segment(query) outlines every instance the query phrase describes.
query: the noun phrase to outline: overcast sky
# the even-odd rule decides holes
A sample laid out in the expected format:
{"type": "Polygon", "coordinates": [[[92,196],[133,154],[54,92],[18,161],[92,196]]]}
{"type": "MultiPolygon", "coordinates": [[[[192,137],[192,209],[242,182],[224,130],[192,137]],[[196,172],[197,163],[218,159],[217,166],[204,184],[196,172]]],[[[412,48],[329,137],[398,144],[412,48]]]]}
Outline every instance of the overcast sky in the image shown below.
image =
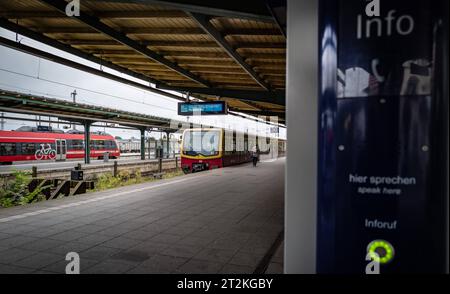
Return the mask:
{"type": "MultiPolygon", "coordinates": [[[[5,47],[0,46],[0,89],[9,90],[60,99],[72,100],[71,94],[75,89],[77,93],[77,102],[129,111],[184,121],[188,118],[177,115],[177,105],[178,101],[170,98],[77,70],[5,47]]],[[[201,118],[203,123],[227,128],[235,126],[239,130],[257,130],[265,132],[266,125],[258,124],[243,118],[227,115],[229,116],[210,116],[201,118]]],[[[99,69],[99,65],[45,45],[19,35],[18,38],[21,43],[99,69]]],[[[109,128],[105,130],[112,135],[124,138],[139,137],[139,131],[116,129],[109,128]]],[[[12,130],[25,125],[36,125],[36,122],[5,120],[4,130],[12,130]]],[[[15,40],[16,34],[0,28],[0,36],[15,40]]],[[[103,67],[105,71],[143,83],[143,82],[110,69],[103,67]]],[[[280,129],[280,137],[285,139],[285,129],[280,129]]],[[[200,123],[197,118],[191,116],[190,121],[200,123]]],[[[6,112],[5,116],[18,116],[6,112]]]]}

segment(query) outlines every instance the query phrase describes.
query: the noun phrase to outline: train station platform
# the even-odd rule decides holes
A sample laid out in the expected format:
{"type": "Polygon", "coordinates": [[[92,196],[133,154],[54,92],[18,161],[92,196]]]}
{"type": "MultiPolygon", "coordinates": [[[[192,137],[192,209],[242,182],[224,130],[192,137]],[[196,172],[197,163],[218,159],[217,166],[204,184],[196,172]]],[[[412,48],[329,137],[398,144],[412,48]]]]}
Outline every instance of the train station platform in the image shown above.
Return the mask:
{"type": "Polygon", "coordinates": [[[192,273],[253,273],[264,268],[264,262],[279,261],[281,257],[270,253],[276,253],[281,240],[284,218],[284,176],[285,158],[272,161],[263,161],[255,168],[248,164],[199,173],[111,190],[0,210],[0,273],[64,273],[68,263],[65,259],[67,252],[79,253],[81,274],[126,273],[192,273]]]}

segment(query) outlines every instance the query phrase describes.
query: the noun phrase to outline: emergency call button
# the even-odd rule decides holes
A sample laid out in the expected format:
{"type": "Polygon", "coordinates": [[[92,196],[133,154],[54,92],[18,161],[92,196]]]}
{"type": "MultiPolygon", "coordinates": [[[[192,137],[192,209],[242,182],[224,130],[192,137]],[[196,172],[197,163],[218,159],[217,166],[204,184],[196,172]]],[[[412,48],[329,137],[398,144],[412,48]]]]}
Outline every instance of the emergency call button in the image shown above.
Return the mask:
{"type": "Polygon", "coordinates": [[[370,256],[374,261],[378,261],[379,263],[384,264],[388,263],[394,258],[395,252],[394,247],[388,241],[384,240],[375,240],[371,242],[370,242],[367,247],[367,251],[370,255],[370,256]]]}

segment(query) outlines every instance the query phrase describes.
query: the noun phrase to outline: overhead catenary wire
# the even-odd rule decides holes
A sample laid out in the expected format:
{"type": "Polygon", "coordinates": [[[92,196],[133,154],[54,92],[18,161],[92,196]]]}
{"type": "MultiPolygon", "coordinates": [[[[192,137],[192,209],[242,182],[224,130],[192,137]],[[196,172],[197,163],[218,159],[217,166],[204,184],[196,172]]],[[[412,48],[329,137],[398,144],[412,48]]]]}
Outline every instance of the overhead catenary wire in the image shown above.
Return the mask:
{"type": "MultiPolygon", "coordinates": [[[[55,81],[39,77],[39,78],[34,76],[14,71],[2,68],[0,68],[0,71],[6,72],[26,77],[59,85],[69,87],[71,87],[88,92],[100,95],[111,97],[122,100],[139,104],[156,107],[159,108],[171,111],[175,111],[173,109],[166,107],[160,106],[153,104],[135,100],[123,97],[102,92],[88,89],[81,87],[73,85],[55,81]]],[[[60,98],[61,95],[39,92],[39,93],[57,98],[60,98]]],[[[32,91],[29,89],[21,88],[25,90],[32,91]]],[[[168,99],[170,98],[160,97],[164,99],[168,99]]]]}

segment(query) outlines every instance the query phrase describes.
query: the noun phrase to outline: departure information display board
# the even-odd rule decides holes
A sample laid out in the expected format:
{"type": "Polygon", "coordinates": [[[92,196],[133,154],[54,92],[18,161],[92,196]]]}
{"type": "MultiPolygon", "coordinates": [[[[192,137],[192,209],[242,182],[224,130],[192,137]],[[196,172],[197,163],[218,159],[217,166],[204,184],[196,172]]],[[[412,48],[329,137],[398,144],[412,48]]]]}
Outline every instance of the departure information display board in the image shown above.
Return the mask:
{"type": "Polygon", "coordinates": [[[180,102],[178,105],[178,115],[190,116],[198,114],[203,115],[223,115],[227,114],[227,106],[225,101],[215,101],[213,102],[180,102]]]}
{"type": "Polygon", "coordinates": [[[405,0],[385,1],[342,0],[338,1],[322,1],[321,29],[322,85],[320,112],[319,199],[318,250],[318,272],[365,273],[422,272],[443,272],[445,253],[446,207],[445,185],[439,172],[444,172],[445,168],[440,168],[439,155],[448,156],[439,138],[439,116],[444,115],[437,108],[444,98],[438,89],[442,88],[443,76],[436,75],[443,66],[441,50],[443,29],[438,2],[405,0]],[[379,8],[379,16],[370,15],[379,8]],[[368,10],[367,5],[380,5],[368,10]]]}

